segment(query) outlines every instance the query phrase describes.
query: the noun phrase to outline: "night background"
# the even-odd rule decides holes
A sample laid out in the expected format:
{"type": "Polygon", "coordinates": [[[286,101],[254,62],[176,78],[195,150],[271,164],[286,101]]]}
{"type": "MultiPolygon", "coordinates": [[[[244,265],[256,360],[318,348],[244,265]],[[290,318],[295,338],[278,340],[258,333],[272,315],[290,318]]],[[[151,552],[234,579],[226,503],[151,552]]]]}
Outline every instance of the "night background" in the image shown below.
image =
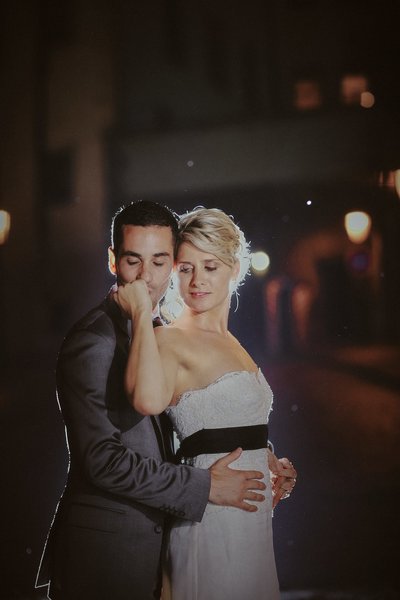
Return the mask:
{"type": "Polygon", "coordinates": [[[15,1],[1,7],[0,296],[1,521],[0,596],[3,600],[43,598],[43,591],[34,591],[34,579],[52,516],[65,482],[68,460],[63,427],[56,400],[54,374],[58,349],[70,325],[104,297],[113,280],[106,266],[111,217],[120,205],[140,198],[158,201],[181,213],[198,205],[222,208],[235,217],[256,251],[268,253],[270,268],[260,274],[253,273],[240,291],[239,309],[231,316],[231,328],[263,370],[276,396],[269,430],[277,455],[291,458],[299,474],[295,492],[274,511],[274,537],[278,573],[284,600],[333,599],[395,600],[400,596],[398,545],[400,381],[400,64],[399,5],[397,1],[315,0],[194,0],[125,0],[15,1]],[[362,210],[370,219],[364,238],[354,240],[343,224],[346,213],[362,210]]]}

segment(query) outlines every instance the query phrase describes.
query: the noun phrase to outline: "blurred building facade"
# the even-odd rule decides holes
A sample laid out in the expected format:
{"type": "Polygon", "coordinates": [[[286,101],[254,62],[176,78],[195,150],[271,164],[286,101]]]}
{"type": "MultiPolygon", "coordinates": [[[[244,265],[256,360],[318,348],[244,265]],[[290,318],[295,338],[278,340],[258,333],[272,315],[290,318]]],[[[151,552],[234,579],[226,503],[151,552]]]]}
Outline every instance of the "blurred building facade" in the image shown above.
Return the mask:
{"type": "MultiPolygon", "coordinates": [[[[340,2],[297,0],[244,3],[219,1],[193,2],[155,0],[145,4],[125,0],[54,3],[22,1],[2,8],[2,42],[3,46],[2,97],[1,208],[10,211],[12,223],[9,241],[1,248],[4,318],[1,329],[9,351],[16,356],[22,351],[19,341],[29,330],[36,346],[46,352],[72,322],[107,289],[106,250],[110,217],[121,203],[144,197],[162,201],[179,211],[203,202],[231,210],[245,226],[254,246],[267,247],[273,258],[269,277],[290,277],[293,285],[309,285],[313,298],[324,305],[315,311],[314,337],[336,335],[328,303],[336,284],[341,295],[351,279],[356,294],[364,286],[373,315],[360,320],[359,331],[371,317],[371,337],[399,341],[400,319],[395,310],[399,281],[395,258],[398,247],[399,200],[394,185],[394,174],[400,166],[397,59],[398,40],[392,25],[397,3],[387,2],[383,10],[374,3],[340,2]],[[352,250],[344,238],[342,223],[345,212],[357,208],[368,210],[374,223],[371,237],[364,249],[365,268],[351,266],[352,250]],[[322,279],[326,289],[319,294],[322,279]]],[[[342,302],[343,320],[356,318],[357,309],[342,302]]],[[[303,342],[313,335],[302,333],[303,342]]]]}

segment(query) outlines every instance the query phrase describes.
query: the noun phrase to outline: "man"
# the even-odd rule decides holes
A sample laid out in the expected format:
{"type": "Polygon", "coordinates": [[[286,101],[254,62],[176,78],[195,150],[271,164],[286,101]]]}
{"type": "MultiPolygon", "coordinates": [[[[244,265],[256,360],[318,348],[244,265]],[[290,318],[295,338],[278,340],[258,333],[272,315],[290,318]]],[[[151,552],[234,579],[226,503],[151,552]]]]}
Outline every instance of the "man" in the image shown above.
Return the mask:
{"type": "MultiPolygon", "coordinates": [[[[91,311],[72,328],[62,346],[57,367],[57,392],[66,427],[71,460],[67,485],[58,508],[38,575],[37,586],[46,585],[50,577],[49,597],[55,600],[148,600],[160,597],[160,558],[163,533],[167,515],[200,521],[208,501],[247,510],[257,509],[246,501],[259,501],[264,497],[258,492],[265,488],[259,472],[233,470],[227,466],[239,456],[239,450],[216,462],[209,471],[166,462],[173,458],[169,433],[163,417],[145,417],[135,412],[126,399],[124,388],[124,375],[130,340],[129,323],[114,299],[113,291],[101,305],[91,311]]],[[[113,221],[112,246],[109,250],[109,265],[120,286],[142,277],[146,281],[155,311],[168,286],[173,265],[177,223],[170,210],[155,203],[140,201],[118,212],[113,221]]],[[[278,498],[291,491],[296,473],[289,465],[276,462],[278,498]]]]}

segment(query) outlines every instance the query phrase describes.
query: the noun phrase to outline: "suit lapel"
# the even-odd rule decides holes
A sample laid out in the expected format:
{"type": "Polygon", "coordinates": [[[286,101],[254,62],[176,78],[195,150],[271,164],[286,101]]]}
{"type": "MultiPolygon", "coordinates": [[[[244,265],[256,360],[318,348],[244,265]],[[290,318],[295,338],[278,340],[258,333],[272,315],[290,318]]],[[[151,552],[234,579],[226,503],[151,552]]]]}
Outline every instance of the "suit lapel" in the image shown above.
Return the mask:
{"type": "Polygon", "coordinates": [[[113,298],[113,287],[110,292],[103,302],[102,305],[103,310],[108,314],[114,325],[116,337],[117,346],[123,350],[125,354],[128,354],[130,343],[130,323],[124,315],[119,307],[113,298]]]}
{"type": "Polygon", "coordinates": [[[165,412],[164,412],[159,415],[159,420],[163,437],[164,446],[166,459],[170,462],[175,462],[175,454],[173,444],[173,429],[171,421],[165,412]]]}
{"type": "Polygon", "coordinates": [[[167,455],[162,428],[160,422],[159,417],[158,415],[154,415],[150,417],[157,439],[158,443],[162,456],[164,460],[166,459],[167,455]]]}

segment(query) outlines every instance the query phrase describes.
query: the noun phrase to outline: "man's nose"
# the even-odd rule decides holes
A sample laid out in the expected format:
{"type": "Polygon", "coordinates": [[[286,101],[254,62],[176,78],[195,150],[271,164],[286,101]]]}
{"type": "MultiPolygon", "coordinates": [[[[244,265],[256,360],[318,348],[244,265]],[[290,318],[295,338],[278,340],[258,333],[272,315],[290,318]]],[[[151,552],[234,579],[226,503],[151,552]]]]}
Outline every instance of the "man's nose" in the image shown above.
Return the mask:
{"type": "Polygon", "coordinates": [[[147,283],[151,282],[152,276],[151,270],[148,265],[142,264],[140,271],[138,275],[138,279],[142,279],[147,283]]]}

